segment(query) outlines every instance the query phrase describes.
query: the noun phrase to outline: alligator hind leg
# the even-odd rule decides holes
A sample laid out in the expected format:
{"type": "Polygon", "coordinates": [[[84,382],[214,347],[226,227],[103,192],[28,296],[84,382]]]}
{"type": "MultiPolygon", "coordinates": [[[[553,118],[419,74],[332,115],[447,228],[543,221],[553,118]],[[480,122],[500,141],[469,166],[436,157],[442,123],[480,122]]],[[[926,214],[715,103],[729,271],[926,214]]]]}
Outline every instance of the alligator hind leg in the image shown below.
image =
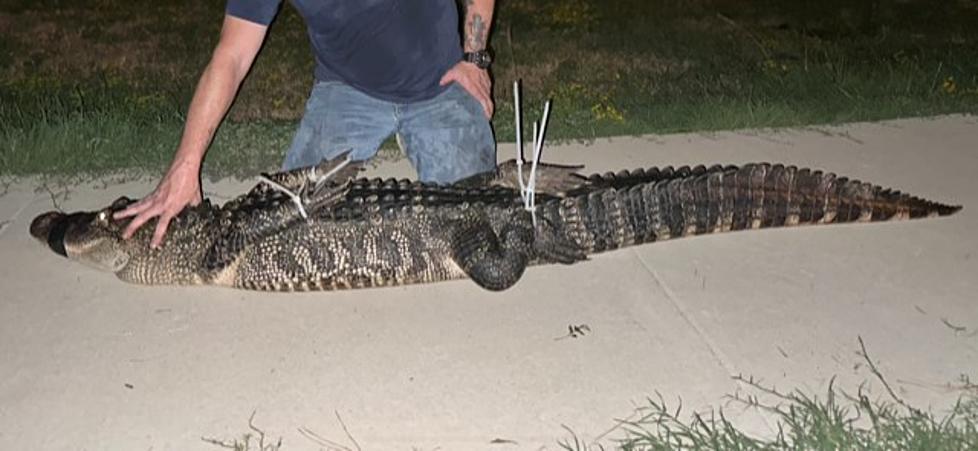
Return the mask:
{"type": "Polygon", "coordinates": [[[458,266],[476,283],[487,290],[496,291],[504,290],[515,284],[521,277],[530,259],[533,244],[534,234],[529,217],[514,220],[503,225],[498,234],[493,229],[489,219],[482,215],[477,217],[463,219],[454,232],[451,242],[452,257],[458,266]]]}

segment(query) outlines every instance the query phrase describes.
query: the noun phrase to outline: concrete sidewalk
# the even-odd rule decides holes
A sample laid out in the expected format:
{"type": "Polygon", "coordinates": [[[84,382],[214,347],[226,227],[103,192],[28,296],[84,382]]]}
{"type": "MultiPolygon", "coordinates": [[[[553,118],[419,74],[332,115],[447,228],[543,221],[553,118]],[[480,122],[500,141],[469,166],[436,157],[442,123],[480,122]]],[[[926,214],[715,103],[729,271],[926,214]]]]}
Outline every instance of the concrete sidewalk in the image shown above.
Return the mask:
{"type": "MultiPolygon", "coordinates": [[[[65,261],[34,243],[26,231],[32,217],[52,208],[51,196],[27,183],[9,188],[0,206],[0,448],[48,450],[164,450],[217,449],[200,438],[232,439],[248,431],[248,416],[271,437],[283,437],[283,450],[331,449],[299,432],[300,427],[356,450],[342,425],[364,450],[558,449],[557,439],[569,436],[563,424],[588,441],[598,437],[658,392],[674,406],[681,397],[686,412],[723,406],[725,395],[744,390],[731,376],[752,375],[780,388],[823,394],[830,378],[850,391],[873,378],[857,353],[859,335],[899,395],[918,406],[943,412],[961,393],[948,386],[964,375],[978,377],[978,118],[950,117],[802,130],[713,133],[600,140],[590,145],[553,146],[544,151],[547,161],[587,164],[586,172],[669,165],[771,161],[820,168],[966,208],[954,217],[910,222],[749,232],[677,240],[614,252],[574,266],[532,268],[512,290],[492,294],[467,281],[347,292],[272,294],[213,288],[140,287],[65,261]],[[587,324],[591,332],[577,338],[564,338],[570,326],[587,324]]],[[[138,198],[153,188],[151,182],[72,187],[62,209],[98,209],[123,193],[138,198]]],[[[770,430],[769,420],[734,407],[738,422],[757,434],[770,430]]],[[[234,196],[251,186],[250,182],[222,182],[205,188],[214,195],[234,196]]],[[[375,168],[368,175],[412,175],[404,161],[375,168]]],[[[513,146],[501,146],[500,159],[511,158],[513,146]]],[[[882,395],[879,384],[869,383],[872,393],[882,395]]]]}

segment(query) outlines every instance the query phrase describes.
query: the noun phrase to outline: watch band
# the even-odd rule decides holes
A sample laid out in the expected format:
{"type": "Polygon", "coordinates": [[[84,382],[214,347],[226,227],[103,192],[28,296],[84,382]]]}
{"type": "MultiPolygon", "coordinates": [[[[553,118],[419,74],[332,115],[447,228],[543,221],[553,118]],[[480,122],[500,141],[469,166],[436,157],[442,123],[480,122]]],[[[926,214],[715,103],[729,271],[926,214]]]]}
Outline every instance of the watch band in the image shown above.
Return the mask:
{"type": "Polygon", "coordinates": [[[473,64],[482,69],[486,69],[492,64],[492,56],[488,49],[484,49],[473,52],[465,52],[463,55],[463,60],[473,64]]]}

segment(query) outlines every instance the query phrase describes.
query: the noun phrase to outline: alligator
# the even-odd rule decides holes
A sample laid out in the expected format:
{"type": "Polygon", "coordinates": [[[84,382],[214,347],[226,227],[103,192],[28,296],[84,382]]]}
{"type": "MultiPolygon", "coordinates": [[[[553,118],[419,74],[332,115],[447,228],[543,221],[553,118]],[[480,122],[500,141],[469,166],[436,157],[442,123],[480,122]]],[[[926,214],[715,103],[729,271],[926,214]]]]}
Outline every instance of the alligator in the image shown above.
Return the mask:
{"type": "Polygon", "coordinates": [[[219,206],[207,200],[182,212],[173,221],[160,248],[149,247],[153,226],[144,226],[129,241],[120,238],[127,221],[112,218],[132,201],[124,196],[102,210],[67,213],[51,211],[34,218],[29,233],[55,253],[114,274],[121,280],[138,284],[215,285],[255,290],[289,291],[346,289],[424,283],[469,278],[487,290],[505,290],[516,283],[529,265],[577,263],[599,253],[635,245],[703,234],[778,227],[898,220],[951,215],[961,209],[822,171],[768,163],[643,169],[581,176],[579,166],[540,165],[532,207],[527,205],[520,167],[514,160],[501,164],[497,169],[445,186],[400,179],[359,178],[360,164],[339,158],[308,168],[270,174],[246,193],[219,206]]]}

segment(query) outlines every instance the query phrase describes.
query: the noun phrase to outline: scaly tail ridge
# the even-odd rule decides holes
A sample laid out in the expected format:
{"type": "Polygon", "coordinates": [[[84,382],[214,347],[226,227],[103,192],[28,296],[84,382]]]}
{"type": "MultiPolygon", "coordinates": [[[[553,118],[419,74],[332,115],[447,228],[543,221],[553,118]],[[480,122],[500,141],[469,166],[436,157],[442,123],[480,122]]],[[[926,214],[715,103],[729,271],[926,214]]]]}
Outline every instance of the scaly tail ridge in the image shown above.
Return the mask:
{"type": "Polygon", "coordinates": [[[567,237],[590,254],[641,243],[702,234],[799,225],[898,220],[950,215],[962,208],[929,201],[893,190],[815,170],[762,163],[741,166],[722,166],[651,170],[640,173],[608,175],[590,178],[595,185],[606,184],[607,188],[594,190],[566,198],[549,206],[546,217],[552,222],[559,223],[567,237]]]}

